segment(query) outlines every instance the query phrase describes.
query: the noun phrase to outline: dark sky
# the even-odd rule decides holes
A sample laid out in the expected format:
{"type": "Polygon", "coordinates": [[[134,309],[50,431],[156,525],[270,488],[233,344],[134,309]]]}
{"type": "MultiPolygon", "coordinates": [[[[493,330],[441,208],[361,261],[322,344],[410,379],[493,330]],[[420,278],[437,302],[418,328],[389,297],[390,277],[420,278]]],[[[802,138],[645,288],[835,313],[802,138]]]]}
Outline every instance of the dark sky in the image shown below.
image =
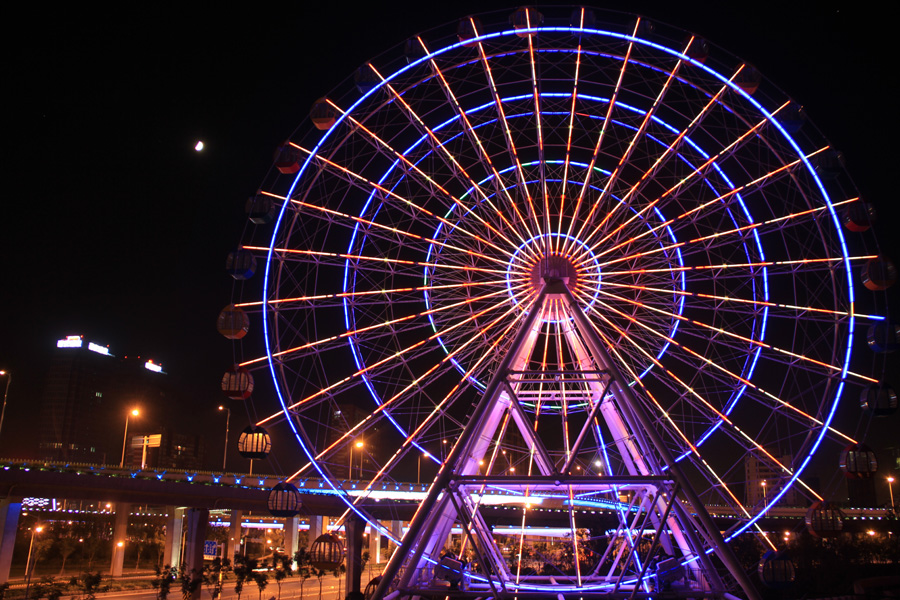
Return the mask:
{"type": "MultiPolygon", "coordinates": [[[[130,3],[103,11],[82,4],[5,21],[2,48],[4,202],[0,243],[5,274],[0,289],[0,367],[14,372],[8,417],[0,443],[0,456],[28,440],[54,340],[67,334],[82,333],[122,354],[139,353],[162,362],[171,375],[189,382],[197,392],[189,409],[202,422],[221,398],[217,388],[222,371],[231,361],[231,346],[215,332],[215,317],[231,296],[231,282],[224,270],[224,257],[239,241],[245,218],[242,205],[266,174],[274,147],[307,119],[308,108],[366,60],[432,26],[505,4],[468,2],[372,3],[360,9],[341,2],[251,4],[231,13],[209,4],[187,8],[170,4],[130,3]],[[208,146],[201,154],[191,149],[199,138],[208,146]]],[[[740,3],[633,2],[605,7],[631,11],[696,32],[753,64],[805,107],[812,121],[846,154],[847,166],[863,194],[884,215],[878,230],[897,257],[896,214],[896,50],[887,42],[896,24],[884,14],[872,13],[864,3],[740,3]]]]}

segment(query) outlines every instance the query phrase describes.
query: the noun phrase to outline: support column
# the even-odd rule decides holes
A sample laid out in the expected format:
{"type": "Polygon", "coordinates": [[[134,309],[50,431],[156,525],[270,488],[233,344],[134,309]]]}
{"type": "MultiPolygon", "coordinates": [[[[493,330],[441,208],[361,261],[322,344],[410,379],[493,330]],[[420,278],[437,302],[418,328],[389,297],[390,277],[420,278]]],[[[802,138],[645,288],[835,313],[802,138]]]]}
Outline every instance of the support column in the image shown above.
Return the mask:
{"type": "MultiPolygon", "coordinates": [[[[189,598],[193,600],[200,600],[202,588],[203,553],[209,518],[209,509],[190,508],[187,512],[187,532],[185,544],[185,554],[186,572],[192,574],[191,587],[195,588],[189,598]]],[[[188,600],[187,596],[184,600],[188,600]]]]}
{"type": "Polygon", "coordinates": [[[345,588],[348,595],[352,593],[357,593],[361,592],[362,562],[361,557],[363,545],[363,536],[367,522],[355,515],[345,520],[345,527],[347,543],[346,556],[346,569],[345,588]]]}
{"type": "Polygon", "coordinates": [[[373,527],[369,527],[369,562],[372,564],[381,564],[381,534],[373,527]]]}
{"type": "Polygon", "coordinates": [[[19,517],[21,510],[21,498],[16,498],[6,497],[0,503],[0,585],[8,581],[19,517]]]}
{"type": "Polygon", "coordinates": [[[231,509],[230,520],[229,534],[226,539],[222,558],[232,561],[235,554],[240,551],[240,547],[242,531],[242,525],[243,511],[231,509]]]}
{"type": "Polygon", "coordinates": [[[318,516],[310,515],[309,518],[308,543],[310,547],[323,532],[323,516],[318,516]]]}
{"type": "Polygon", "coordinates": [[[121,577],[123,573],[125,546],[127,535],[127,528],[131,504],[118,502],[115,506],[115,514],[113,538],[112,558],[110,572],[112,577],[121,577]]]}
{"type": "Polygon", "coordinates": [[[182,555],[183,519],[186,509],[182,507],[167,506],[166,537],[163,561],[164,565],[177,568],[180,567],[182,555]]]}
{"type": "Polygon", "coordinates": [[[284,521],[284,553],[293,558],[294,554],[298,551],[299,543],[299,517],[294,517],[286,518],[284,521]]]}

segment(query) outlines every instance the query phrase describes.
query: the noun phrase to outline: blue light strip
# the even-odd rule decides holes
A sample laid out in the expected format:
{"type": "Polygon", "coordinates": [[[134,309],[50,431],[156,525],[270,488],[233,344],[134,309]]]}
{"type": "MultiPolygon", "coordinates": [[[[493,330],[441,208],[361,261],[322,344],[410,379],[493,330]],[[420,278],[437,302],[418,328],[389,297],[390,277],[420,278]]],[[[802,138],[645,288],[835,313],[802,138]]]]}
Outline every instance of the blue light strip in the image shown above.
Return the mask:
{"type": "MultiPolygon", "coordinates": [[[[818,188],[831,216],[843,254],[843,260],[850,306],[847,341],[840,382],[828,414],[810,451],[782,491],[769,502],[766,509],[775,504],[803,472],[822,440],[828,427],[832,421],[842,393],[852,351],[851,342],[855,327],[853,279],[846,244],[838,217],[822,182],[798,145],[779,122],[754,99],[725,77],[704,64],[670,48],[626,34],[596,29],[568,27],[537,27],[529,29],[507,30],[489,34],[447,46],[418,59],[397,71],[367,92],[344,113],[337,118],[337,123],[326,133],[305,159],[285,197],[290,197],[322,145],[346,118],[363,102],[377,93],[390,81],[445,53],[475,42],[482,42],[501,37],[546,32],[555,32],[579,35],[596,35],[634,43],[658,50],[706,72],[726,85],[752,105],[774,125],[795,151],[818,188]]],[[[291,416],[277,376],[271,345],[268,304],[270,295],[274,297],[278,291],[270,293],[270,272],[281,226],[289,203],[285,202],[279,211],[268,251],[263,280],[263,332],[270,373],[274,381],[276,394],[291,428],[303,451],[320,475],[325,476],[291,416]]],[[[328,484],[350,508],[382,534],[393,540],[391,533],[362,513],[352,504],[352,499],[328,480],[328,484]]],[[[560,587],[528,586],[511,586],[515,589],[555,592],[560,587]]],[[[762,513],[746,523],[728,538],[731,539],[745,531],[761,517],[762,513]]],[[[765,334],[767,308],[764,312],[760,333],[761,339],[765,334]]],[[[768,298],[767,277],[763,270],[764,297],[768,298]]],[[[755,368],[759,355],[757,350],[751,363],[751,371],[755,368]]],[[[580,589],[608,589],[608,586],[586,586],[580,589]]],[[[763,252],[757,237],[758,250],[763,252]]],[[[742,387],[732,406],[743,391],[742,387]]],[[[360,360],[354,352],[354,360],[360,360]]]]}

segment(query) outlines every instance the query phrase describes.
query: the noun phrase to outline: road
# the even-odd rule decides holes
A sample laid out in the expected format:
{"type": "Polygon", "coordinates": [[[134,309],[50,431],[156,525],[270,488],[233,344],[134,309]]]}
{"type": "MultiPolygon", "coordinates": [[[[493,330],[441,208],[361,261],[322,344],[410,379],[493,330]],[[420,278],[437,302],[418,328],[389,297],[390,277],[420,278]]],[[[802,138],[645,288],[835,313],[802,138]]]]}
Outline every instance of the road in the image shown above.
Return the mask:
{"type": "MultiPolygon", "coordinates": [[[[261,594],[254,583],[246,584],[240,598],[234,591],[234,579],[226,581],[223,593],[219,600],[269,600],[273,597],[278,600],[279,596],[278,587],[272,579],[261,594]]],[[[303,594],[301,597],[301,587],[299,578],[295,576],[287,579],[283,582],[280,596],[281,600],[296,600],[302,598],[308,600],[319,600],[319,580],[315,578],[307,579],[302,587],[303,594]]],[[[99,599],[120,600],[156,600],[156,592],[152,589],[124,590],[108,592],[96,595],[99,599]]],[[[338,578],[331,576],[322,577],[322,600],[342,600],[346,595],[342,576],[339,583],[338,578]]],[[[367,568],[362,578],[362,585],[363,589],[372,576],[377,575],[379,571],[374,569],[370,572],[367,568]]],[[[180,589],[174,584],[167,600],[181,600],[180,589]]],[[[211,600],[211,596],[204,587],[201,596],[201,600],[211,600]]]]}

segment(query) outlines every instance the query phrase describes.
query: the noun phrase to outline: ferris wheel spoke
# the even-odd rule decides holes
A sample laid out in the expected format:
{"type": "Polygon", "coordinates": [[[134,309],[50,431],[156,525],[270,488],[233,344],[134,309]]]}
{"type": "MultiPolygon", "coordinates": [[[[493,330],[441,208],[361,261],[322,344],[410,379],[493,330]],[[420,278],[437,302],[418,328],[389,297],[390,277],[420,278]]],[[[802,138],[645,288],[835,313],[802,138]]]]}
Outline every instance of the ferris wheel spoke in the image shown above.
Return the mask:
{"type": "MultiPolygon", "coordinates": [[[[771,393],[761,388],[749,380],[719,364],[711,359],[703,353],[697,351],[657,330],[628,314],[601,300],[599,303],[612,312],[642,328],[650,334],[683,351],[691,357],[689,361],[693,360],[697,364],[705,364],[715,369],[735,382],[746,386],[766,398],[773,401],[776,406],[792,411],[816,426],[821,427],[825,425],[823,421],[805,412],[799,408],[771,393]]],[[[828,425],[828,431],[855,444],[857,442],[852,438],[828,425]]],[[[715,411],[719,416],[724,417],[722,413],[715,411]]],[[[624,298],[618,297],[616,299],[628,301],[624,298]]],[[[677,317],[673,313],[667,316],[677,317]]],[[[697,321],[697,325],[703,325],[697,321]]],[[[726,333],[723,329],[722,333],[726,333]]],[[[652,359],[657,363],[656,359],[652,359]]]]}
{"type": "MultiPolygon", "coordinates": [[[[415,218],[420,214],[437,221],[454,231],[458,231],[485,245],[509,256],[508,251],[483,237],[476,234],[415,203],[371,180],[318,154],[314,154],[315,159],[322,164],[331,168],[347,177],[348,183],[367,192],[376,191],[384,195],[384,199],[390,198],[396,200],[400,206],[411,209],[411,216],[415,218]]],[[[494,228],[484,223],[493,232],[510,244],[514,245],[512,241],[494,228]]],[[[291,146],[307,154],[312,152],[291,142],[291,146]]]]}
{"type": "MultiPolygon", "coordinates": [[[[475,208],[469,206],[446,189],[402,153],[398,152],[389,144],[359,121],[341,109],[333,102],[329,100],[329,104],[342,114],[359,130],[363,132],[381,148],[385,149],[385,155],[393,159],[401,161],[406,167],[408,173],[414,174],[422,187],[429,195],[433,194],[432,188],[439,190],[449,202],[460,209],[460,214],[470,215],[495,235],[509,244],[514,245],[513,241],[504,234],[495,226],[484,219],[475,208]]],[[[499,212],[493,204],[489,204],[498,216],[499,212]]],[[[440,221],[449,226],[449,222],[440,221]]],[[[461,113],[463,117],[466,113],[461,113]]]]}
{"type": "MultiPolygon", "coordinates": [[[[671,312],[666,309],[660,309],[647,302],[642,302],[601,290],[601,295],[655,312],[669,318],[693,325],[709,331],[714,335],[725,336],[741,342],[790,357],[795,360],[789,363],[794,365],[794,361],[803,361],[810,368],[814,365],[822,368],[826,374],[842,373],[843,366],[833,365],[823,361],[769,344],[734,332],[724,328],[715,326],[671,312]]],[[[848,375],[876,384],[879,380],[847,370],[848,375]]]]}
{"type": "MultiPolygon", "coordinates": [[[[236,303],[235,307],[244,308],[267,305],[274,305],[300,303],[311,305],[315,302],[320,302],[324,300],[348,298],[360,298],[370,296],[385,296],[390,297],[391,294],[399,294],[425,292],[440,290],[506,285],[507,279],[488,281],[463,281],[451,284],[437,285],[433,284],[420,286],[388,289],[356,290],[346,292],[292,297],[266,300],[236,303]]],[[[320,306],[316,304],[313,308],[320,306]]]]}
{"type": "MultiPolygon", "coordinates": [[[[497,88],[488,58],[484,49],[483,43],[479,41],[477,45],[483,68],[505,136],[505,140],[512,164],[514,165],[521,192],[526,198],[528,216],[523,216],[518,208],[518,204],[509,192],[507,187],[501,183],[500,175],[487,152],[483,150],[482,154],[494,175],[495,181],[499,183],[510,205],[527,233],[529,238],[533,238],[541,232],[541,225],[536,212],[531,194],[517,150],[503,104],[497,88]],[[534,220],[534,231],[532,232],[528,224],[529,219],[534,220]]],[[[541,115],[538,113],[533,116],[539,120],[541,115]]],[[[480,140],[477,145],[483,149],[480,140]]],[[[474,20],[470,20],[474,28],[474,20]]],[[[473,129],[471,134],[476,135],[473,129]]]]}
{"type": "MultiPolygon", "coordinates": [[[[396,90],[392,85],[388,83],[372,64],[368,64],[375,74],[384,81],[385,86],[399,105],[403,107],[413,123],[419,127],[432,143],[433,150],[449,161],[452,171],[461,174],[469,185],[477,194],[493,211],[496,216],[514,233],[521,243],[525,243],[525,239],[521,234],[518,227],[509,221],[504,213],[496,207],[489,197],[481,188],[476,181],[452,154],[440,140],[434,131],[426,125],[424,121],[396,90]]],[[[465,113],[453,97],[455,108],[467,131],[473,135],[477,136],[465,113]]],[[[447,92],[452,96],[452,92],[444,79],[441,71],[432,59],[433,65],[447,92]]],[[[489,155],[483,149],[479,148],[482,152],[482,156],[489,160],[489,155]]],[[[500,181],[499,174],[494,170],[495,181],[500,181]]],[[[424,43],[420,38],[420,42],[427,52],[424,43]]],[[[521,221],[516,222],[527,225],[521,221]]]]}
{"type": "MultiPolygon", "coordinates": [[[[757,307],[775,308],[787,310],[790,318],[796,318],[808,312],[832,315],[836,318],[850,317],[851,312],[814,307],[779,303],[762,300],[756,300],[736,297],[702,293],[683,290],[671,289],[631,284],[617,283],[604,280],[601,285],[611,287],[658,293],[664,295],[674,295],[697,298],[711,301],[710,310],[717,308],[723,303],[735,303],[751,305],[757,307]]],[[[853,317],[880,321],[886,318],[878,315],[870,315],[854,312],[853,317]]]]}
{"type": "MultiPolygon", "coordinates": [[[[749,511],[738,498],[729,485],[703,457],[697,448],[689,439],[676,423],[671,415],[655,397],[632,368],[629,361],[625,360],[618,348],[596,327],[595,331],[599,334],[613,354],[618,360],[618,364],[622,365],[628,374],[639,386],[650,401],[658,414],[662,415],[668,426],[682,441],[683,447],[690,450],[689,455],[694,463],[699,461],[708,477],[713,480],[714,485],[725,492],[725,499],[730,501],[739,514],[743,514],[748,520],[752,516],[749,511]]],[[[757,526],[758,530],[762,533],[762,529],[757,526]]]]}
{"type": "MultiPolygon", "coordinates": [[[[575,127],[575,119],[578,94],[578,87],[581,68],[582,52],[582,39],[579,35],[575,58],[575,70],[573,79],[572,98],[568,121],[565,155],[564,169],[563,169],[559,216],[557,227],[557,231],[563,231],[563,220],[565,213],[565,203],[569,182],[569,172],[573,135],[575,127]]],[[[586,13],[586,9],[582,7],[579,13],[579,25],[583,29],[586,13]]],[[[561,254],[558,237],[554,251],[561,254]]]]}
{"type": "MultiPolygon", "coordinates": [[[[443,412],[450,401],[480,367],[482,363],[488,359],[496,347],[503,341],[508,340],[511,331],[515,331],[515,328],[526,312],[520,311],[512,320],[494,339],[488,346],[488,352],[478,358],[474,365],[463,374],[457,382],[435,406],[434,408],[406,438],[391,457],[372,479],[355,502],[361,501],[365,496],[393,465],[403,457],[415,444],[422,432],[427,430],[436,417],[443,412]]],[[[500,315],[485,327],[485,331],[500,323],[517,310],[511,306],[507,311],[500,315]]],[[[448,356],[442,359],[442,363],[448,361],[452,357],[448,356]]],[[[473,344],[478,335],[474,335],[470,339],[473,344]]],[[[442,464],[440,469],[446,468],[446,464],[442,464]]],[[[402,394],[398,394],[393,398],[399,398],[402,394]]],[[[533,300],[534,296],[529,299],[533,300]]]]}
{"type": "MultiPolygon", "coordinates": [[[[572,239],[572,232],[581,209],[584,196],[589,187],[591,177],[600,153],[604,138],[612,123],[611,117],[619,95],[634,46],[634,42],[629,40],[625,55],[620,68],[616,84],[607,106],[606,114],[600,126],[600,130],[591,159],[586,170],[584,182],[581,187],[566,233],[566,239],[572,239]]],[[[579,237],[589,219],[598,205],[594,204],[584,221],[575,237],[579,237]]],[[[638,17],[633,28],[632,36],[636,37],[642,19],[638,17]]],[[[564,243],[562,253],[565,254],[567,248],[564,243]]]]}
{"type": "MultiPolygon", "coordinates": [[[[758,457],[764,462],[775,468],[777,472],[781,472],[792,476],[794,472],[768,451],[752,436],[739,427],[726,415],[717,409],[706,399],[690,385],[673,372],[665,367],[639,344],[634,341],[627,333],[619,328],[595,308],[594,313],[646,358],[655,364],[669,377],[677,383],[687,394],[684,399],[693,398],[700,402],[695,408],[702,411],[703,407],[725,426],[724,432],[741,446],[748,445],[758,453],[758,457]]],[[[820,500],[823,499],[797,477],[798,481],[820,500]]],[[[594,331],[600,332],[600,328],[593,322],[594,331]]],[[[628,361],[623,361],[625,365],[628,361]]]]}
{"type": "MultiPolygon", "coordinates": [[[[870,260],[877,257],[877,255],[862,255],[862,256],[804,259],[773,261],[761,261],[749,263],[727,263],[703,265],[695,265],[680,267],[673,267],[633,269],[603,272],[604,277],[641,274],[717,270],[740,269],[751,269],[761,267],[790,267],[785,271],[786,275],[795,273],[796,267],[805,266],[822,265],[823,270],[828,271],[827,265],[842,262],[846,259],[852,261],[870,260]]],[[[775,272],[770,269],[770,273],[775,272]]]]}
{"type": "MultiPolygon", "coordinates": [[[[370,262],[417,267],[426,267],[487,274],[504,275],[506,270],[491,269],[469,265],[459,265],[392,258],[381,256],[367,256],[363,255],[287,248],[272,248],[271,250],[283,255],[287,258],[291,256],[316,257],[316,264],[321,264],[321,259],[330,258],[360,262],[370,262]]],[[[242,249],[256,251],[268,251],[270,248],[254,246],[243,246],[242,249]]],[[[343,267],[343,262],[335,263],[343,267]]]]}
{"type": "MultiPolygon", "coordinates": [[[[551,218],[550,200],[547,182],[544,146],[544,136],[542,127],[541,88],[534,48],[534,36],[526,36],[530,61],[533,97],[534,101],[534,115],[538,146],[538,152],[540,187],[540,193],[543,200],[543,210],[544,214],[543,233],[548,234],[552,231],[550,222],[551,218]]],[[[531,21],[532,11],[525,10],[527,29],[532,27],[531,21]]],[[[549,251],[551,241],[547,240],[546,245],[549,251]]]]}
{"type": "MultiPolygon", "coordinates": [[[[329,221],[340,219],[350,228],[358,224],[393,234],[402,236],[431,245],[436,245],[454,250],[485,260],[505,265],[507,261],[459,246],[446,243],[438,240],[413,233],[404,229],[388,225],[318,205],[298,200],[290,200],[292,204],[301,208],[323,213],[329,221]]],[[[263,192],[263,194],[284,200],[283,196],[263,192]]],[[[387,237],[386,240],[394,241],[394,237],[387,237]]]]}
{"type": "MultiPolygon", "coordinates": [[[[453,303],[447,304],[414,314],[409,315],[358,328],[289,348],[272,353],[270,357],[284,360],[283,357],[314,348],[333,342],[341,342],[352,337],[382,329],[389,329],[401,324],[446,311],[450,311],[460,307],[490,298],[506,294],[505,288],[453,303]]],[[[241,362],[238,366],[249,366],[266,360],[270,356],[268,355],[241,362]]]]}
{"type": "MultiPolygon", "coordinates": [[[[607,222],[616,212],[620,206],[628,205],[631,198],[640,196],[640,192],[646,183],[651,180],[661,166],[671,158],[686,136],[698,126],[709,113],[712,108],[718,105],[725,92],[730,89],[728,85],[723,85],[719,90],[682,130],[678,134],[673,142],[669,144],[653,163],[628,190],[622,197],[619,203],[614,204],[604,217],[589,233],[586,237],[581,238],[585,228],[590,222],[597,205],[595,204],[579,231],[576,237],[583,239],[586,245],[591,245],[591,240],[596,236],[601,235],[607,222]]],[[[643,215],[659,203],[659,198],[647,204],[613,230],[602,237],[590,247],[594,249],[635,219],[643,215]]],[[[728,81],[733,81],[743,69],[745,65],[741,65],[728,81]]]]}
{"type": "MultiPolygon", "coordinates": [[[[599,206],[607,195],[611,193],[624,166],[628,164],[638,143],[645,134],[647,128],[662,103],[671,84],[676,78],[683,61],[679,58],[675,66],[669,73],[665,82],[659,91],[650,109],[645,112],[643,120],[631,138],[626,149],[615,168],[608,178],[594,206],[599,206]]],[[[691,35],[684,50],[688,49],[695,38],[691,35]]],[[[592,217],[589,213],[586,223],[592,217]]],[[[627,194],[623,201],[627,201],[627,194]]]]}

